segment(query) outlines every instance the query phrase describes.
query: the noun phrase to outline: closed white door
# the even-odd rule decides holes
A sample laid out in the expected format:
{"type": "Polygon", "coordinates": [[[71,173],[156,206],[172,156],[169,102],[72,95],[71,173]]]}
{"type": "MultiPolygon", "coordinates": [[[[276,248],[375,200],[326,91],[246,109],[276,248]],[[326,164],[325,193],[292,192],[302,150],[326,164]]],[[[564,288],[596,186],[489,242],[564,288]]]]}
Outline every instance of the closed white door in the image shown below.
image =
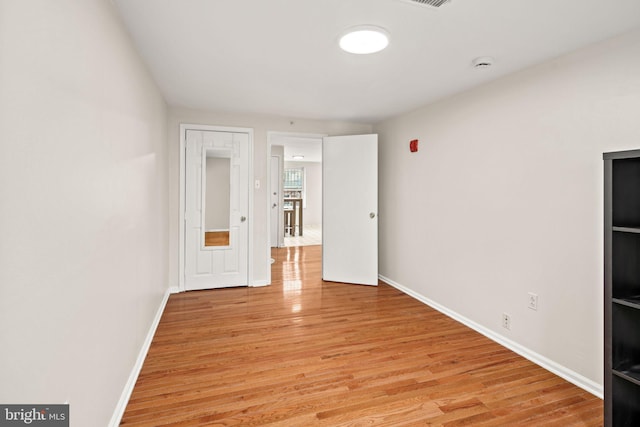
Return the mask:
{"type": "Polygon", "coordinates": [[[193,290],[248,285],[248,233],[249,179],[249,135],[244,133],[192,130],[188,130],[186,135],[185,224],[185,290],[193,290]]]}
{"type": "Polygon", "coordinates": [[[376,286],[378,282],[378,164],[377,135],[323,137],[323,231],[322,270],[323,280],[376,286]]]}
{"type": "Polygon", "coordinates": [[[283,216],[280,213],[280,202],[281,198],[280,193],[280,189],[282,178],[282,173],[280,170],[280,158],[277,156],[271,156],[270,195],[270,247],[280,247],[281,234],[284,235],[282,231],[283,216]]]}

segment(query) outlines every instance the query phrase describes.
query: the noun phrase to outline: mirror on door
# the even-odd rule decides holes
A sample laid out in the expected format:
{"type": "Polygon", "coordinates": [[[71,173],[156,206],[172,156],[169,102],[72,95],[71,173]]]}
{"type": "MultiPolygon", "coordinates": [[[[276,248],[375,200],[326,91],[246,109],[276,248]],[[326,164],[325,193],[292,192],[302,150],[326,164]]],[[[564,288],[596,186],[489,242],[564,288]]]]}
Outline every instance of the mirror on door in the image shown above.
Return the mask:
{"type": "Polygon", "coordinates": [[[203,235],[204,247],[228,247],[230,243],[229,231],[230,227],[230,190],[231,150],[206,148],[203,158],[205,163],[202,168],[203,180],[203,215],[202,213],[204,236],[203,235]]]}

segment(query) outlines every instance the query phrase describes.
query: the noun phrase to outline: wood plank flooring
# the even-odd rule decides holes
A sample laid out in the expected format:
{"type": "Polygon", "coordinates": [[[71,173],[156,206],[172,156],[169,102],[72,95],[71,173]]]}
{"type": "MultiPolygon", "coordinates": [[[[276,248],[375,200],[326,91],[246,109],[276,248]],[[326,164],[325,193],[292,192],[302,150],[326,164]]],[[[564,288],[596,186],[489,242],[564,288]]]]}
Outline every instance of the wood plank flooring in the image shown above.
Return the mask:
{"type": "Polygon", "coordinates": [[[275,249],[271,287],[243,288],[188,292],[171,296],[122,421],[122,426],[259,426],[403,426],[408,425],[461,426],[600,426],[603,422],[603,401],[382,282],[377,288],[321,281],[321,246],[275,249]]]}

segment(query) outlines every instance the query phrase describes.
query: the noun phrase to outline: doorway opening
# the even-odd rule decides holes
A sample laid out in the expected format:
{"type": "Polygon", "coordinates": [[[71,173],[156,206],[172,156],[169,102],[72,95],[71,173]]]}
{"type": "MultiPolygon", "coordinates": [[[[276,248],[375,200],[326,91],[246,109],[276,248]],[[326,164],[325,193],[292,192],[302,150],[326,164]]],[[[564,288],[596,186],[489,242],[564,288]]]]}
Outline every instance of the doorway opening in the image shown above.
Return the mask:
{"type": "Polygon", "coordinates": [[[269,229],[268,250],[270,255],[272,248],[322,245],[322,139],[326,134],[278,132],[268,132],[267,138],[268,174],[269,180],[267,184],[269,193],[268,202],[268,219],[269,229]]]}
{"type": "Polygon", "coordinates": [[[315,245],[320,245],[322,241],[322,137],[326,135],[276,132],[268,132],[270,177],[269,188],[270,196],[269,201],[270,247],[285,247],[315,245]]]}
{"type": "MultiPolygon", "coordinates": [[[[320,222],[322,226],[322,258],[323,280],[356,284],[377,285],[378,267],[377,251],[378,247],[378,221],[377,217],[378,203],[377,189],[378,179],[377,163],[378,157],[378,137],[375,133],[362,135],[340,136],[329,137],[320,135],[312,135],[319,141],[322,177],[321,181],[320,222]],[[353,161],[358,158],[358,173],[354,174],[353,161]]],[[[275,174],[275,178],[269,182],[271,192],[279,197],[273,203],[269,202],[268,217],[270,221],[275,215],[278,225],[282,221],[282,230],[273,238],[268,239],[267,249],[269,257],[278,248],[275,244],[285,232],[284,195],[284,179],[279,180],[279,174],[275,174]],[[282,186],[278,185],[271,186],[271,181],[282,182],[282,186]]],[[[284,144],[288,138],[310,138],[308,134],[295,134],[268,132],[268,159],[279,151],[284,171],[284,144]]],[[[304,203],[304,184],[291,188],[295,197],[299,196],[298,205],[304,203]]],[[[267,177],[271,177],[271,160],[267,164],[269,169],[267,177]]],[[[271,269],[268,268],[268,280],[271,281],[271,269]]],[[[300,218],[300,225],[307,221],[300,218]]]]}

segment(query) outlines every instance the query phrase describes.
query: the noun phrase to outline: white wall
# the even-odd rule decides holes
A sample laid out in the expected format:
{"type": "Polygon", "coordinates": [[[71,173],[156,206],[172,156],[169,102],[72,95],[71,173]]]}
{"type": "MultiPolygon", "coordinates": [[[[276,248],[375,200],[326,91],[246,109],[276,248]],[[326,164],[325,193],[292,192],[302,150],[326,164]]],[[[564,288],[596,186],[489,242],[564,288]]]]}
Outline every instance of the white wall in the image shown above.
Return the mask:
{"type": "Polygon", "coordinates": [[[308,120],[283,117],[210,112],[172,107],[169,112],[169,124],[168,131],[170,172],[170,246],[172,250],[170,256],[170,282],[172,286],[178,286],[179,280],[179,179],[180,161],[179,150],[179,130],[180,124],[194,124],[254,128],[254,178],[262,182],[260,189],[254,189],[254,212],[249,218],[253,223],[253,257],[251,261],[253,269],[253,280],[255,284],[265,284],[268,280],[269,256],[268,245],[268,236],[269,228],[267,220],[268,203],[267,166],[270,161],[267,157],[267,131],[282,132],[327,134],[334,135],[370,133],[372,126],[367,124],[333,121],[308,120]]]}
{"type": "Polygon", "coordinates": [[[0,403],[70,403],[72,426],[105,426],[109,422],[167,287],[168,221],[168,167],[166,157],[166,105],[134,49],[109,0],[0,0],[0,343],[0,403]]]}
{"type": "Polygon", "coordinates": [[[380,138],[380,274],[545,357],[601,387],[603,379],[603,195],[602,152],[640,147],[640,31],[636,31],[529,69],[375,126],[380,138]],[[527,309],[527,295],[530,291],[540,295],[538,312],[527,309]],[[510,332],[500,326],[502,312],[511,314],[512,326],[510,332]],[[409,153],[409,140],[420,139],[419,153],[409,153]]]}
{"type": "Polygon", "coordinates": [[[322,224],[322,162],[301,162],[287,161],[284,168],[304,168],[306,181],[306,206],[303,212],[303,217],[304,225],[318,225],[322,224]]]}

